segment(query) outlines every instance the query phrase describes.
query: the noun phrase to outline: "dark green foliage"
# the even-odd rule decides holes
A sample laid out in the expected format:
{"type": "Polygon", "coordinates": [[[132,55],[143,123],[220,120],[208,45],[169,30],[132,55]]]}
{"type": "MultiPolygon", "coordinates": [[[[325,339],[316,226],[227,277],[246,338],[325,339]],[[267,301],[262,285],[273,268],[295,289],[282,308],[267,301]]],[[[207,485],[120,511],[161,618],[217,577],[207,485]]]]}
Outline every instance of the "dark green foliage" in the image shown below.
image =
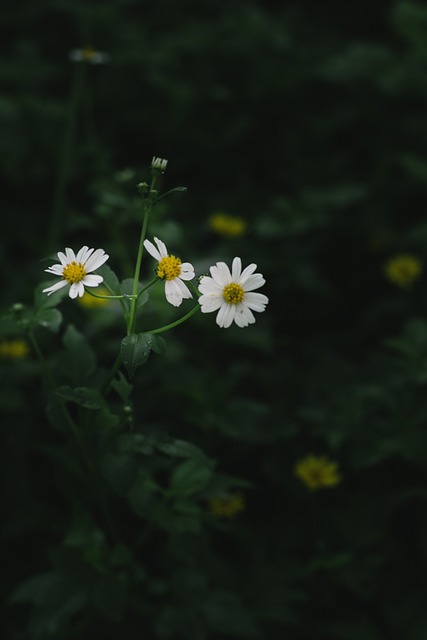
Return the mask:
{"type": "MultiPolygon", "coordinates": [[[[427,9],[413,0],[348,3],[249,0],[193,2],[26,0],[0,8],[3,56],[0,65],[2,219],[0,353],[2,425],[2,636],[7,640],[117,640],[236,640],[240,638],[306,640],[424,640],[427,635],[427,472],[427,153],[427,9]],[[207,274],[212,264],[241,256],[244,267],[254,261],[265,278],[269,305],[249,328],[218,329],[214,314],[197,314],[164,337],[150,332],[173,323],[192,308],[187,300],[178,311],[165,301],[163,282],[138,297],[135,333],[126,336],[146,182],[152,155],[170,160],[159,185],[162,195],[149,220],[148,238],[160,237],[174,255],[194,264],[197,275],[207,274]],[[111,258],[98,270],[111,296],[127,295],[104,306],[83,307],[63,289],[49,296],[41,292],[55,281],[42,270],[56,261],[56,252],[85,245],[103,248],[111,258]],[[312,491],[294,474],[295,464],[309,454],[325,456],[338,465],[341,483],[312,491]],[[404,253],[415,257],[424,269],[406,288],[386,278],[386,262],[404,253]],[[217,235],[208,222],[214,212],[226,212],[247,222],[244,235],[217,235]],[[108,64],[72,63],[68,52],[88,45],[109,54],[108,64]],[[233,516],[215,513],[214,499],[239,506],[233,516]]],[[[138,292],[154,277],[155,260],[144,252],[138,292]]]]}

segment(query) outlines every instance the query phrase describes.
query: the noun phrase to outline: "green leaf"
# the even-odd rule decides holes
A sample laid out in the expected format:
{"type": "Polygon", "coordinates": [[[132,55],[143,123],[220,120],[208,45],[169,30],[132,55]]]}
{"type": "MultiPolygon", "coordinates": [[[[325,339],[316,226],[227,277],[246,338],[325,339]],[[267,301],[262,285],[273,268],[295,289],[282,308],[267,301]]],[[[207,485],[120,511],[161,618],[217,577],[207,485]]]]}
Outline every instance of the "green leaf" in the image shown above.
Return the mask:
{"type": "Polygon", "coordinates": [[[66,400],[74,402],[86,408],[96,410],[94,409],[99,409],[104,406],[105,402],[99,390],[87,387],[77,387],[73,389],[69,386],[65,385],[58,388],[57,391],[58,395],[66,400]]]}
{"type": "Polygon", "coordinates": [[[149,357],[152,350],[158,353],[162,353],[164,346],[164,340],[158,336],[146,333],[141,333],[139,334],[134,334],[124,337],[121,344],[121,352],[123,363],[127,370],[130,378],[132,379],[137,368],[146,362],[149,357]]]}
{"type": "Polygon", "coordinates": [[[101,468],[103,475],[118,494],[123,495],[130,490],[134,483],[137,475],[138,468],[134,456],[124,453],[114,453],[108,452],[103,457],[101,461],[101,468]]]}
{"type": "Polygon", "coordinates": [[[17,587],[12,593],[9,599],[10,603],[30,602],[37,603],[43,603],[52,590],[56,589],[57,585],[62,582],[62,578],[55,572],[45,572],[47,573],[40,574],[29,579],[17,587]]]}
{"type": "Polygon", "coordinates": [[[128,382],[122,372],[119,371],[116,377],[111,383],[111,387],[117,392],[120,397],[125,403],[129,402],[130,397],[133,389],[133,385],[128,382]]]}
{"type": "Polygon", "coordinates": [[[47,293],[43,293],[43,289],[44,289],[53,284],[56,280],[48,280],[50,281],[45,281],[39,284],[36,289],[34,298],[35,304],[36,309],[47,309],[56,307],[69,293],[69,289],[67,286],[60,289],[54,292],[49,295],[47,293]]]}
{"type": "Polygon", "coordinates": [[[97,274],[101,275],[103,278],[103,284],[109,291],[111,295],[121,295],[121,290],[119,281],[115,273],[108,265],[104,264],[97,270],[97,274]]]}
{"type": "Polygon", "coordinates": [[[58,332],[62,322],[62,316],[61,312],[57,309],[53,308],[49,308],[43,307],[35,314],[34,318],[34,322],[55,333],[58,332]]]}
{"type": "Polygon", "coordinates": [[[172,493],[181,496],[188,496],[197,493],[205,488],[212,476],[212,469],[204,463],[198,459],[189,459],[180,464],[173,472],[171,478],[171,489],[172,493]]]}
{"type": "Polygon", "coordinates": [[[61,355],[60,363],[61,365],[61,370],[67,378],[71,381],[72,385],[76,387],[83,386],[86,381],[95,370],[96,366],[96,360],[95,355],[83,336],[73,325],[69,325],[64,333],[63,342],[66,349],[66,353],[61,355]]]}
{"type": "Polygon", "coordinates": [[[162,442],[157,442],[156,445],[159,450],[167,455],[174,457],[193,458],[201,460],[206,460],[206,457],[203,451],[197,446],[190,442],[179,439],[172,439],[162,442]]]}
{"type": "Polygon", "coordinates": [[[97,433],[104,433],[111,430],[116,428],[120,422],[119,416],[114,413],[104,404],[97,412],[93,423],[94,429],[97,433]]]}

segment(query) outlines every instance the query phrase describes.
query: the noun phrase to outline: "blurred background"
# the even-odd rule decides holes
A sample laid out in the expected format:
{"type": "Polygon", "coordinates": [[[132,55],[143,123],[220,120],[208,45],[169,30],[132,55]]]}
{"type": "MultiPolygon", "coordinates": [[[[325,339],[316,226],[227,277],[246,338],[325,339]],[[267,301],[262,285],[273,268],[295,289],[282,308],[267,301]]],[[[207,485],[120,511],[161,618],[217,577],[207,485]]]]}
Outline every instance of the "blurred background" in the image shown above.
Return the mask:
{"type": "MultiPolygon", "coordinates": [[[[200,315],[166,335],[166,354],[152,357],[136,375],[135,426],[191,441],[216,461],[218,471],[237,480],[226,485],[242,492],[213,532],[167,524],[178,538],[170,557],[196,556],[198,569],[163,577],[188,594],[187,608],[196,611],[195,591],[213,588],[201,605],[200,625],[180,617],[184,606],[174,594],[151,622],[146,638],[275,638],[333,640],[424,640],[427,636],[426,598],[427,328],[426,282],[427,242],[427,9],[422,2],[400,0],[354,3],[254,0],[150,1],[19,0],[1,6],[0,170],[2,177],[2,313],[16,303],[32,304],[34,287],[45,281],[45,261],[63,247],[100,246],[110,255],[109,265],[121,278],[132,277],[142,212],[136,184],[147,179],[152,156],[169,159],[162,188],[188,187],[160,202],[148,234],[160,236],[171,250],[204,274],[217,260],[255,262],[266,280],[267,309],[250,328],[219,330],[212,315],[200,315]],[[219,578],[214,571],[216,561],[225,569],[219,578]]],[[[16,337],[5,324],[0,348],[3,397],[2,471],[5,489],[2,541],[8,560],[2,592],[5,601],[21,582],[44,570],[70,519],[68,492],[60,472],[62,462],[47,460],[47,450],[59,440],[47,428],[37,363],[31,352],[10,344],[16,337]]],[[[49,607],[31,617],[23,594],[18,604],[7,604],[6,638],[71,638],[77,628],[85,639],[95,627],[136,639],[135,624],[118,615],[107,623],[110,604],[102,603],[86,626],[76,627],[72,606],[56,619],[49,607]]],[[[91,310],[65,299],[61,313],[84,334],[105,368],[113,363],[123,333],[116,307],[91,310]]],[[[158,290],[147,305],[147,326],[166,324],[177,317],[158,290]]],[[[50,356],[61,337],[42,334],[41,339],[50,356]]],[[[165,543],[155,540],[151,548],[163,554],[165,543]]],[[[149,277],[154,264],[147,261],[143,277],[149,277]]]]}

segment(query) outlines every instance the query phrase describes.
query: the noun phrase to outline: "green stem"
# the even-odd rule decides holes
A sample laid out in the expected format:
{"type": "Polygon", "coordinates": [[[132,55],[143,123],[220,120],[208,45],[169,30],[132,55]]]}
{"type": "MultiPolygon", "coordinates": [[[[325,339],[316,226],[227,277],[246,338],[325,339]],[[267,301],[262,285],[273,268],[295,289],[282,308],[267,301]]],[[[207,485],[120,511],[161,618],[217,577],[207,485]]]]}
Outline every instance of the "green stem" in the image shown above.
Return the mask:
{"type": "Polygon", "coordinates": [[[137,295],[137,298],[139,298],[141,294],[156,283],[159,278],[157,276],[152,280],[139,291],[137,295]]]}
{"type": "Polygon", "coordinates": [[[189,288],[199,297],[202,295],[198,288],[190,281],[187,281],[186,283],[189,288]]]}
{"type": "Polygon", "coordinates": [[[144,245],[149,217],[153,203],[153,199],[151,195],[154,189],[157,175],[153,174],[148,197],[144,202],[144,215],[140,238],[136,263],[135,267],[132,296],[134,296],[131,302],[128,324],[128,335],[135,333],[137,302],[139,278],[140,274],[144,245]]]}
{"type": "Polygon", "coordinates": [[[87,288],[86,287],[84,292],[93,297],[101,299],[116,299],[121,300],[129,296],[123,295],[112,295],[106,296],[93,293],[92,291],[87,288]]]}
{"type": "Polygon", "coordinates": [[[200,305],[198,303],[192,310],[178,320],[174,322],[154,330],[144,331],[144,333],[155,334],[162,333],[171,329],[181,324],[187,320],[191,317],[200,309],[200,305]]]}

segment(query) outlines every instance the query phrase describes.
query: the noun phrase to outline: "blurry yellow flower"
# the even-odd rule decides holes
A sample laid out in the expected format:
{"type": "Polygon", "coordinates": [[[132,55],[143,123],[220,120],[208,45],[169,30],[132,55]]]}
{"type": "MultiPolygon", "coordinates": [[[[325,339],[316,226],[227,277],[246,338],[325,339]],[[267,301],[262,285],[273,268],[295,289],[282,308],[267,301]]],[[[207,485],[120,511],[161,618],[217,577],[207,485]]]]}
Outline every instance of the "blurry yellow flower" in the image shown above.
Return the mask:
{"type": "Polygon", "coordinates": [[[221,212],[217,212],[212,215],[209,220],[209,227],[215,232],[226,237],[238,237],[246,233],[247,225],[246,221],[242,218],[221,212]]]}
{"type": "MultiPolygon", "coordinates": [[[[111,303],[111,299],[105,299],[95,297],[86,292],[85,292],[83,296],[77,299],[78,302],[82,307],[90,309],[103,307],[111,303]]],[[[102,287],[97,291],[97,294],[102,295],[110,295],[109,291],[102,287]]]]}
{"type": "Polygon", "coordinates": [[[403,288],[409,288],[413,283],[422,274],[422,262],[416,257],[409,254],[403,254],[392,258],[385,264],[384,271],[386,278],[393,283],[403,288]]]}
{"type": "Polygon", "coordinates": [[[310,454],[296,463],[294,470],[295,475],[303,482],[308,489],[314,491],[323,488],[337,486],[341,481],[341,477],[338,471],[338,467],[337,463],[332,461],[326,457],[322,456],[315,456],[310,454]]]}
{"type": "Polygon", "coordinates": [[[0,341],[0,357],[10,359],[20,359],[24,358],[28,355],[30,351],[28,343],[26,341],[19,339],[10,340],[0,341]]]}
{"type": "Polygon", "coordinates": [[[208,501],[208,507],[211,514],[220,518],[222,517],[229,518],[245,509],[245,503],[244,498],[241,492],[238,492],[225,497],[217,497],[213,498],[208,501]]]}

